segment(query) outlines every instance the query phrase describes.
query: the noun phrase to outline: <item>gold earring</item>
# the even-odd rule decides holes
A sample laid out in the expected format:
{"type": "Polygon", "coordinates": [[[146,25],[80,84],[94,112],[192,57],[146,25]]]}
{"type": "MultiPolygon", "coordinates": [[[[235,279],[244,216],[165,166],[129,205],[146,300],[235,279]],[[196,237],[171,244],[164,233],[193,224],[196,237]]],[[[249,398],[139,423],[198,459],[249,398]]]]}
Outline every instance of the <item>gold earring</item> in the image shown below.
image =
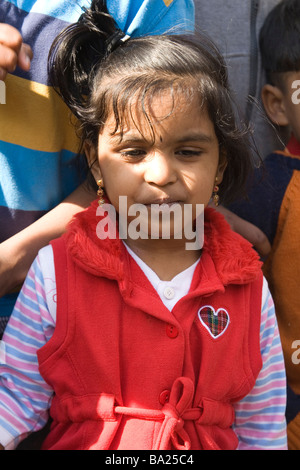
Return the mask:
{"type": "MultiPolygon", "coordinates": [[[[213,191],[212,198],[214,203],[216,207],[219,205],[219,199],[220,199],[218,194],[219,188],[220,187],[216,184],[215,185],[213,191]]],[[[217,177],[216,179],[216,183],[217,183],[218,179],[217,177]]]]}
{"type": "Polygon", "coordinates": [[[104,197],[103,199],[104,194],[103,185],[103,180],[101,179],[97,181],[98,189],[97,194],[99,197],[98,203],[100,207],[101,206],[105,203],[104,197]]]}

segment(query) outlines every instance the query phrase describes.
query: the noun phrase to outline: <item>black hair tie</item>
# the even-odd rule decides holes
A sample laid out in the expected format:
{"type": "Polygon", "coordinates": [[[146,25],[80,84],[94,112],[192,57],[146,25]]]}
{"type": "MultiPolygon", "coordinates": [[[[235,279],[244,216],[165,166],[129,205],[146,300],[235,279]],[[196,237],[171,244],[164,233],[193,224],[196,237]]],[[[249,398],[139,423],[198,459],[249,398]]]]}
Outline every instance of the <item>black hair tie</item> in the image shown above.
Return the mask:
{"type": "Polygon", "coordinates": [[[118,29],[115,33],[108,38],[106,42],[106,48],[107,54],[109,54],[113,52],[118,46],[127,41],[130,37],[130,36],[124,34],[123,31],[122,31],[118,29]]]}

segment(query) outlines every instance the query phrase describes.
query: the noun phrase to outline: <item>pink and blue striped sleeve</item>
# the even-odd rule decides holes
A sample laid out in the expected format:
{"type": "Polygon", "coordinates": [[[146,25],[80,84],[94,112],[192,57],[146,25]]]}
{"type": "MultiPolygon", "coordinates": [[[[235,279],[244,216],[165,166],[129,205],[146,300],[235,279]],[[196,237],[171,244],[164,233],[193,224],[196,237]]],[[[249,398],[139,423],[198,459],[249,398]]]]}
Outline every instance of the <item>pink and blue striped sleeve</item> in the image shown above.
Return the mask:
{"type": "MultiPolygon", "coordinates": [[[[55,327],[55,322],[49,311],[43,272],[38,257],[29,272],[0,346],[0,443],[7,449],[13,448],[30,433],[43,427],[47,421],[53,391],[45,382],[38,371],[37,350],[51,338],[55,327]]],[[[287,448],[285,414],[286,388],[285,370],[272,297],[268,294],[262,310],[261,333],[261,348],[263,360],[263,367],[251,392],[235,406],[236,417],[234,429],[239,439],[239,449],[258,450],[283,450],[287,448]]]]}
{"type": "Polygon", "coordinates": [[[37,351],[49,340],[53,333],[55,325],[49,313],[44,288],[44,281],[39,262],[38,257],[30,269],[0,344],[0,443],[7,449],[14,449],[20,441],[24,439],[29,433],[37,431],[45,425],[48,419],[48,412],[53,392],[51,388],[45,382],[39,373],[37,355],[37,351]]]}
{"type": "Polygon", "coordinates": [[[235,411],[236,415],[235,424],[235,431],[239,438],[239,450],[287,450],[286,419],[285,420],[286,398],[286,378],[284,362],[281,344],[278,329],[273,300],[268,289],[267,294],[262,308],[261,327],[261,350],[263,366],[256,381],[255,386],[249,394],[235,405],[235,411]]]}

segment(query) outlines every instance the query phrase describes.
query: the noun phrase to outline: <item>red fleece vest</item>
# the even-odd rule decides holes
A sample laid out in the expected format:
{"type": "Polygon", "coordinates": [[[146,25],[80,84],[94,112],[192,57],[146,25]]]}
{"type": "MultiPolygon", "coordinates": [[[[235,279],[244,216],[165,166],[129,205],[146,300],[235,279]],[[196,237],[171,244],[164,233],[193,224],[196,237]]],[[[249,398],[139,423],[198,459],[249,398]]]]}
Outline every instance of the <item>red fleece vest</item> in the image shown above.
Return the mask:
{"type": "Polygon", "coordinates": [[[53,242],[57,284],[57,324],[53,337],[39,352],[40,372],[55,391],[51,407],[52,429],[44,444],[46,449],[235,449],[239,441],[231,427],[234,421],[233,404],[249,393],[253,386],[261,366],[260,341],[260,325],[262,278],[258,257],[248,243],[232,232],[222,216],[209,209],[205,216],[205,241],[200,262],[196,268],[189,293],[177,303],[171,312],[164,306],[156,292],[120,240],[99,240],[96,235],[96,205],[92,206],[78,216],[65,236],[53,242]]]}

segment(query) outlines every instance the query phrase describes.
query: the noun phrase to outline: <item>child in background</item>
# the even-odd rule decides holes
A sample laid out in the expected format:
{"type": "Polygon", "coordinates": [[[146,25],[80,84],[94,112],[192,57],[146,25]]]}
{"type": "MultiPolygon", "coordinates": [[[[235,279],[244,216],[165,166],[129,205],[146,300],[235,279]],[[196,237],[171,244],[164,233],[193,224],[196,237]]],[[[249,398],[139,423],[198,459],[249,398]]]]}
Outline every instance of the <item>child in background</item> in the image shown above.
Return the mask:
{"type": "Polygon", "coordinates": [[[5,448],[12,448],[27,433],[36,430],[46,422],[49,408],[53,423],[43,449],[286,449],[285,406],[285,370],[272,299],[262,276],[261,265],[256,254],[248,243],[232,231],[221,215],[206,207],[211,199],[229,201],[246,181],[250,165],[249,143],[244,130],[237,127],[228,88],[226,67],[216,48],[204,37],[162,35],[134,39],[127,37],[107,14],[101,2],[93,2],[79,22],[62,33],[54,45],[51,58],[54,84],[79,120],[83,146],[98,186],[100,209],[97,201],[74,219],[66,235],[41,250],[29,273],[3,338],[0,371],[0,441],[5,448]],[[191,207],[194,227],[199,204],[205,206],[204,245],[186,250],[186,231],[178,231],[177,218],[170,220],[170,237],[162,237],[162,225],[158,221],[158,235],[152,238],[153,216],[158,209],[191,207]],[[105,237],[98,229],[106,218],[103,208],[111,207],[119,214],[121,197],[126,198],[128,208],[126,229],[135,221],[130,208],[137,204],[146,210],[147,228],[139,237],[105,237]]]}
{"type": "Polygon", "coordinates": [[[256,225],[268,236],[272,249],[264,264],[264,271],[274,300],[285,360],[288,385],[287,420],[289,449],[300,450],[300,301],[298,281],[300,272],[300,256],[299,252],[300,234],[300,118],[299,92],[300,68],[300,4],[298,0],[285,0],[272,10],[265,22],[260,33],[260,44],[263,63],[267,76],[267,83],[262,90],[262,97],[266,113],[274,125],[289,127],[291,134],[290,141],[284,151],[275,151],[265,159],[265,171],[257,170],[257,182],[250,188],[248,200],[232,204],[229,208],[241,217],[256,225]]]}

